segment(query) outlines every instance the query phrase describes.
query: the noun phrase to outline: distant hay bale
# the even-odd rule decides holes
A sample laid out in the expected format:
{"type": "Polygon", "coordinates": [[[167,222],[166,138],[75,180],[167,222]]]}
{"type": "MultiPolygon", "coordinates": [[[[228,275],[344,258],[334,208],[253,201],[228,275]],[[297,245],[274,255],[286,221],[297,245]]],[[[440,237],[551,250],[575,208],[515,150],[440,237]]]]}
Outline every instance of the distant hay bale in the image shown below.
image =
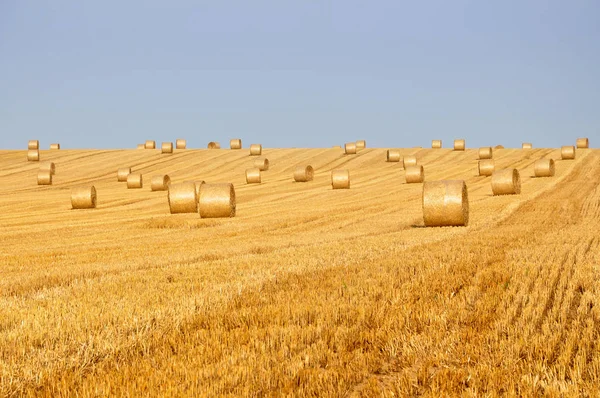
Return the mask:
{"type": "Polygon", "coordinates": [[[309,165],[305,166],[299,166],[295,169],[294,176],[294,180],[297,182],[306,182],[311,181],[313,180],[314,172],[313,167],[309,165]]]}
{"type": "Polygon", "coordinates": [[[40,155],[39,150],[35,149],[36,150],[28,150],[27,156],[27,160],[30,161],[39,161],[40,159],[40,155]]]}
{"type": "Polygon", "coordinates": [[[145,144],[138,144],[137,147],[137,149],[145,149],[145,144]]]}
{"type": "Polygon", "coordinates": [[[156,148],[156,144],[154,140],[147,140],[144,145],[145,145],[145,149],[154,149],[156,148]]]}
{"type": "Polygon", "coordinates": [[[52,175],[55,175],[55,166],[54,162],[44,162],[40,164],[40,171],[50,171],[52,175]]]}
{"type": "Polygon", "coordinates": [[[127,178],[130,173],[131,175],[131,167],[122,167],[124,168],[119,168],[117,172],[117,181],[120,182],[127,182],[127,178]]]}
{"type": "Polygon", "coordinates": [[[220,149],[220,144],[217,142],[212,142],[212,141],[208,143],[207,148],[210,149],[220,149]]]}
{"type": "Polygon", "coordinates": [[[168,187],[168,200],[170,212],[171,214],[186,213],[196,213],[198,210],[198,204],[196,186],[193,182],[186,182],[178,184],[170,184],[168,187]]]}
{"type": "Polygon", "coordinates": [[[29,140],[28,143],[28,149],[31,150],[38,150],[39,148],[39,140],[29,140]]]}
{"type": "Polygon", "coordinates": [[[37,184],[40,185],[52,185],[52,177],[53,173],[49,170],[39,170],[37,177],[37,184]]]}
{"type": "Polygon", "coordinates": [[[532,144],[530,143],[522,143],[522,149],[532,149],[532,144]]]}
{"type": "Polygon", "coordinates": [[[167,175],[157,175],[152,177],[151,182],[151,191],[164,191],[168,190],[168,187],[170,183],[170,177],[167,175]]]}
{"type": "Polygon", "coordinates": [[[575,159],[576,153],[575,146],[563,146],[561,149],[561,158],[564,160],[570,160],[575,159]]]}
{"type": "Polygon", "coordinates": [[[493,152],[492,147],[481,147],[478,152],[479,158],[480,159],[492,159],[493,155],[493,152]]]}
{"type": "Polygon", "coordinates": [[[587,138],[577,138],[576,143],[576,147],[579,148],[584,149],[589,148],[589,139],[587,138]]]}
{"type": "Polygon", "coordinates": [[[555,175],[555,163],[553,159],[538,159],[534,164],[534,177],[551,177],[555,175]]]}
{"type": "Polygon", "coordinates": [[[267,171],[269,168],[269,160],[265,158],[259,158],[254,160],[254,167],[255,167],[262,171],[267,171]]]}
{"type": "Polygon", "coordinates": [[[230,149],[242,149],[242,140],[238,138],[234,139],[231,139],[230,142],[230,149]]]}
{"type": "Polygon", "coordinates": [[[491,183],[493,195],[501,195],[520,194],[521,190],[521,184],[519,170],[512,168],[510,169],[505,169],[496,171],[492,174],[491,183]]]}
{"type": "Polygon", "coordinates": [[[260,156],[262,153],[262,145],[260,144],[251,144],[250,147],[250,156],[260,156]]]}
{"type": "Polygon", "coordinates": [[[187,143],[185,139],[176,139],[176,148],[177,150],[181,150],[186,149],[187,145],[187,143]]]}
{"type": "Polygon", "coordinates": [[[356,146],[356,151],[361,150],[366,148],[366,141],[364,140],[359,140],[355,142],[356,146]]]}
{"type": "Polygon", "coordinates": [[[60,150],[60,144],[58,143],[54,143],[50,144],[50,150],[60,150]]]}
{"type": "Polygon", "coordinates": [[[346,143],[345,146],[345,154],[356,154],[357,152],[357,150],[356,143],[352,142],[350,143],[346,143]]]}
{"type": "Polygon", "coordinates": [[[76,187],[71,190],[71,203],[73,209],[83,209],[96,208],[97,196],[95,186],[89,187],[76,187]]]}
{"type": "Polygon", "coordinates": [[[232,183],[222,183],[220,184],[203,184],[200,190],[200,193],[198,201],[198,207],[200,218],[211,218],[234,217],[236,213],[236,199],[234,187],[232,183]]]}
{"type": "Polygon", "coordinates": [[[493,148],[496,149],[504,149],[504,146],[502,145],[497,145],[493,148]]]}
{"type": "Polygon", "coordinates": [[[432,140],[431,148],[436,149],[442,148],[442,140],[432,140]]]}
{"type": "Polygon", "coordinates": [[[389,162],[400,162],[401,158],[400,151],[396,150],[387,150],[386,157],[386,161],[389,162]]]}
{"type": "Polygon", "coordinates": [[[173,143],[171,142],[163,142],[161,145],[161,153],[164,154],[169,154],[173,153],[173,143]]]}
{"type": "Polygon", "coordinates": [[[138,189],[143,187],[143,179],[142,174],[138,173],[134,174],[132,173],[127,176],[127,188],[130,189],[138,189]]]}
{"type": "Polygon", "coordinates": [[[259,168],[252,168],[246,170],[246,180],[247,184],[252,184],[261,183],[261,172],[259,168]]]}
{"type": "Polygon", "coordinates": [[[348,170],[332,170],[331,177],[332,189],[350,189],[350,175],[348,170]]]}
{"type": "Polygon", "coordinates": [[[416,156],[406,156],[403,158],[403,162],[404,168],[412,166],[417,166],[417,160],[416,156]]]}
{"type": "Polygon", "coordinates": [[[195,187],[197,198],[199,197],[200,189],[203,184],[205,184],[205,181],[203,180],[198,180],[194,181],[184,181],[184,183],[193,183],[195,187]]]}
{"type": "Polygon", "coordinates": [[[491,176],[495,170],[495,163],[493,159],[486,159],[484,160],[480,160],[478,163],[478,172],[479,176],[491,176]]]}
{"type": "Polygon", "coordinates": [[[458,139],[454,140],[454,150],[457,151],[464,151],[466,146],[465,141],[464,139],[458,139]]]}
{"type": "Polygon", "coordinates": [[[467,226],[469,221],[469,204],[467,187],[465,181],[461,180],[445,180],[441,181],[425,182],[423,185],[423,194],[422,203],[424,224],[426,227],[445,226],[467,226]]]}
{"type": "Polygon", "coordinates": [[[420,183],[424,182],[424,169],[422,165],[420,166],[411,166],[405,167],[405,176],[406,182],[407,184],[414,183],[420,183]]]}

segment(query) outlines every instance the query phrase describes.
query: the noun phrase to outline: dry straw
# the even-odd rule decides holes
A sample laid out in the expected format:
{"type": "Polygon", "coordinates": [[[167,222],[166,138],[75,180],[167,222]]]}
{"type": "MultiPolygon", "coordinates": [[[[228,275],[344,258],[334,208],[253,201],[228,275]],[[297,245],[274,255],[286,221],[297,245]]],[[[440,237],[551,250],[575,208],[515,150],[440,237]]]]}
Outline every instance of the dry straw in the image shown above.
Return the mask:
{"type": "Polygon", "coordinates": [[[153,176],[151,180],[151,191],[164,191],[168,190],[168,187],[170,183],[170,177],[167,175],[156,175],[158,176],[153,176]]]}
{"type": "Polygon", "coordinates": [[[261,172],[259,168],[252,168],[246,170],[246,180],[247,184],[252,184],[261,183],[261,172]]]}
{"type": "Polygon", "coordinates": [[[422,202],[424,225],[428,227],[441,226],[467,226],[469,219],[469,204],[467,187],[465,181],[461,180],[445,180],[439,181],[427,182],[423,184],[423,197],[422,202]]]}
{"type": "Polygon", "coordinates": [[[352,142],[350,143],[346,143],[345,146],[345,154],[356,154],[357,152],[357,150],[356,143],[352,142]]]}
{"type": "Polygon", "coordinates": [[[561,149],[561,158],[564,160],[570,160],[575,159],[575,152],[576,154],[575,146],[563,146],[561,149]]]}
{"type": "Polygon", "coordinates": [[[242,149],[242,140],[238,138],[234,139],[231,139],[230,142],[230,149],[242,149]]]}
{"type": "Polygon", "coordinates": [[[495,170],[495,164],[494,160],[490,159],[486,159],[484,160],[480,160],[478,163],[478,172],[479,176],[491,176],[495,170]]]}
{"type": "Polygon", "coordinates": [[[431,147],[435,149],[443,148],[442,147],[442,140],[432,140],[432,142],[431,147]]]}
{"type": "Polygon", "coordinates": [[[186,181],[183,183],[192,183],[196,186],[195,187],[197,198],[199,195],[201,186],[206,183],[205,182],[204,180],[199,180],[197,181],[186,181]]]}
{"type": "Polygon", "coordinates": [[[576,141],[576,147],[582,149],[589,148],[589,139],[587,138],[578,138],[576,141]]]}
{"type": "Polygon", "coordinates": [[[145,144],[138,144],[137,147],[137,149],[145,149],[145,144]]]}
{"type": "Polygon", "coordinates": [[[173,143],[171,142],[163,142],[161,145],[161,153],[164,154],[169,154],[173,153],[173,143]]]}
{"type": "Polygon", "coordinates": [[[50,144],[50,150],[60,150],[60,144],[58,143],[54,143],[50,144]]]}
{"type": "Polygon", "coordinates": [[[208,143],[207,148],[210,149],[220,149],[220,144],[217,142],[212,142],[212,141],[208,143]]]}
{"type": "Polygon", "coordinates": [[[522,143],[522,149],[532,149],[532,143],[522,143]]]}
{"type": "Polygon", "coordinates": [[[423,166],[409,166],[405,168],[405,176],[406,182],[407,184],[414,183],[420,183],[424,182],[424,171],[423,166]]]}
{"type": "Polygon", "coordinates": [[[262,153],[262,145],[260,144],[251,144],[250,147],[250,156],[260,156],[262,153]]]}
{"type": "Polygon", "coordinates": [[[203,184],[200,190],[200,194],[198,200],[198,207],[200,218],[211,218],[234,217],[236,213],[236,198],[233,184],[229,183],[224,183],[220,184],[203,184]]]}
{"type": "Polygon", "coordinates": [[[464,151],[465,149],[465,140],[463,139],[458,139],[454,140],[454,150],[457,151],[464,151]]]}
{"type": "Polygon", "coordinates": [[[178,184],[171,184],[168,188],[168,200],[170,212],[171,214],[184,213],[196,213],[198,209],[197,202],[198,197],[195,184],[192,182],[185,182],[178,184]]]}
{"type": "Polygon", "coordinates": [[[365,149],[366,147],[366,141],[364,140],[359,140],[357,141],[356,142],[356,147],[357,151],[360,150],[365,149]]]}
{"type": "Polygon", "coordinates": [[[77,187],[72,189],[71,194],[71,203],[73,209],[84,209],[95,208],[97,200],[96,190],[94,186],[89,187],[77,187]]]}
{"type": "Polygon", "coordinates": [[[481,147],[478,152],[479,158],[480,159],[492,159],[493,155],[493,152],[492,147],[481,147]]]}
{"type": "Polygon", "coordinates": [[[45,162],[40,164],[40,171],[50,171],[53,176],[55,173],[55,164],[52,162],[45,162]]]}
{"type": "Polygon", "coordinates": [[[52,172],[49,170],[39,170],[37,177],[37,184],[40,185],[52,185],[52,172]]]}
{"type": "Polygon", "coordinates": [[[39,140],[29,140],[28,143],[28,149],[31,150],[38,150],[39,148],[39,140]]]}
{"type": "Polygon", "coordinates": [[[350,176],[348,170],[332,170],[331,177],[332,189],[350,189],[350,176]]]}
{"type": "Polygon", "coordinates": [[[262,171],[265,171],[269,169],[269,160],[265,158],[259,158],[254,160],[254,167],[255,167],[262,171]]]}
{"type": "Polygon", "coordinates": [[[176,149],[180,150],[181,149],[186,149],[187,145],[187,143],[185,139],[176,139],[176,149]]]}
{"type": "Polygon", "coordinates": [[[145,143],[145,149],[154,149],[156,148],[156,144],[154,140],[147,140],[145,143]]]}
{"type": "Polygon", "coordinates": [[[400,152],[397,150],[387,150],[386,157],[386,161],[389,162],[400,162],[401,158],[400,152]]]}
{"type": "Polygon", "coordinates": [[[37,150],[28,150],[27,156],[27,160],[30,161],[39,161],[40,157],[39,150],[35,149],[37,150]]]}
{"type": "Polygon", "coordinates": [[[311,181],[313,180],[314,172],[313,167],[309,165],[305,166],[299,166],[295,169],[294,176],[294,180],[297,182],[306,182],[311,181]]]}
{"type": "Polygon", "coordinates": [[[534,177],[551,177],[555,175],[555,163],[553,159],[538,159],[534,164],[534,177]]]}
{"type": "Polygon", "coordinates": [[[127,188],[130,189],[138,189],[143,187],[143,179],[142,174],[136,173],[138,174],[132,174],[127,175],[127,188]]]}
{"type": "Polygon", "coordinates": [[[120,182],[127,182],[127,178],[130,173],[131,175],[131,167],[126,167],[122,168],[119,168],[117,172],[117,181],[120,182]]]}
{"type": "Polygon", "coordinates": [[[403,163],[404,167],[417,166],[417,160],[416,156],[405,156],[403,159],[403,163]]]}
{"type": "Polygon", "coordinates": [[[491,179],[491,183],[493,195],[501,195],[520,194],[521,190],[521,186],[520,175],[517,169],[511,168],[513,169],[507,169],[499,170],[494,172],[491,179]]]}

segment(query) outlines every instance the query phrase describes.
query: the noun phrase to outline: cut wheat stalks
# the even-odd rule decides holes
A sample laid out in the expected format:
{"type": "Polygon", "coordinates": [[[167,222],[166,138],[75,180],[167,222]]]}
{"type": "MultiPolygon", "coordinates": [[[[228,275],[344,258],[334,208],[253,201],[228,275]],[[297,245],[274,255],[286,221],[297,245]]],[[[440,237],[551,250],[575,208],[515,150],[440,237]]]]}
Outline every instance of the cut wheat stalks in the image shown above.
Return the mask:
{"type": "Polygon", "coordinates": [[[40,185],[52,185],[52,179],[53,173],[49,170],[39,170],[37,177],[37,184],[40,185]]]}
{"type": "Polygon", "coordinates": [[[71,203],[73,209],[85,209],[96,208],[97,196],[95,186],[89,187],[76,187],[71,190],[71,203]]]}
{"type": "Polygon", "coordinates": [[[331,177],[332,189],[350,189],[350,175],[348,170],[332,170],[331,177]]]}
{"type": "Polygon", "coordinates": [[[254,184],[261,183],[261,173],[260,169],[256,168],[246,169],[246,180],[247,184],[254,184]]]}
{"type": "Polygon", "coordinates": [[[145,147],[145,149],[154,149],[156,148],[156,144],[154,140],[147,140],[144,145],[145,147]]]}
{"type": "Polygon", "coordinates": [[[397,150],[387,150],[386,157],[386,161],[389,162],[400,162],[401,158],[400,152],[397,150]]]}
{"type": "Polygon", "coordinates": [[[493,195],[501,195],[520,194],[521,190],[521,184],[519,170],[512,168],[510,169],[505,169],[496,171],[492,174],[491,183],[493,195]]]}
{"type": "Polygon", "coordinates": [[[427,182],[423,184],[423,196],[422,203],[424,224],[426,227],[445,226],[467,226],[469,219],[469,204],[467,187],[465,181],[461,180],[445,180],[439,181],[427,182]]]}
{"type": "Polygon", "coordinates": [[[151,182],[151,191],[164,191],[168,190],[168,186],[170,185],[170,177],[167,175],[157,175],[152,177],[151,182]]]}
{"type": "Polygon", "coordinates": [[[39,150],[35,149],[36,150],[28,150],[27,155],[27,160],[30,161],[39,161],[40,159],[40,155],[39,150]]]}
{"type": "Polygon", "coordinates": [[[492,159],[493,155],[493,152],[492,147],[480,147],[478,153],[479,159],[492,159]]]}
{"type": "Polygon", "coordinates": [[[143,188],[143,179],[142,174],[138,173],[134,174],[132,173],[127,176],[127,188],[130,189],[136,189],[143,188]]]}
{"type": "Polygon", "coordinates": [[[54,143],[50,144],[50,150],[60,150],[60,144],[58,143],[54,143]]]}
{"type": "Polygon", "coordinates": [[[414,183],[420,183],[424,182],[424,177],[425,179],[423,166],[407,166],[409,167],[405,167],[405,179],[407,184],[414,183]]]}
{"type": "Polygon", "coordinates": [[[577,138],[576,143],[576,147],[579,148],[584,149],[589,148],[589,139],[587,138],[577,138]]]}
{"type": "Polygon", "coordinates": [[[267,171],[269,168],[269,160],[265,158],[259,158],[254,160],[254,167],[255,167],[262,171],[267,171]]]}
{"type": "Polygon", "coordinates": [[[555,175],[555,163],[553,159],[538,159],[534,164],[534,177],[551,177],[555,175]]]}
{"type": "Polygon", "coordinates": [[[176,139],[176,148],[177,150],[181,150],[186,149],[187,145],[187,143],[185,139],[176,139]]]}
{"type": "Polygon", "coordinates": [[[306,182],[311,181],[313,180],[314,172],[313,167],[309,165],[305,166],[299,166],[295,169],[294,176],[294,181],[299,182],[306,182]]]}
{"type": "Polygon", "coordinates": [[[212,141],[208,143],[207,148],[208,149],[220,149],[220,144],[217,142],[212,142],[212,141]]]}
{"type": "Polygon", "coordinates": [[[491,176],[495,170],[495,163],[493,159],[486,159],[484,160],[480,160],[478,163],[478,172],[479,176],[491,176]]]}
{"type": "Polygon", "coordinates": [[[532,149],[532,143],[522,143],[522,149],[532,149]]]}
{"type": "Polygon", "coordinates": [[[463,139],[458,139],[454,140],[454,150],[457,151],[464,151],[465,149],[465,140],[463,139]]]}
{"type": "Polygon", "coordinates": [[[52,175],[55,175],[55,166],[54,162],[44,162],[40,164],[40,171],[50,171],[52,175]]]}
{"type": "Polygon", "coordinates": [[[364,140],[359,140],[355,142],[356,146],[356,151],[361,150],[366,148],[366,141],[364,140]]]}
{"type": "Polygon", "coordinates": [[[200,218],[213,218],[234,217],[236,213],[236,198],[233,184],[229,183],[224,183],[220,184],[203,184],[200,190],[200,194],[198,200],[198,207],[200,218]]]}
{"type": "Polygon", "coordinates": [[[260,156],[262,153],[262,145],[260,144],[251,144],[250,147],[250,156],[260,156]]]}
{"type": "Polygon", "coordinates": [[[28,149],[31,150],[38,150],[39,148],[39,140],[29,140],[28,143],[28,149]]]}
{"type": "Polygon", "coordinates": [[[171,142],[163,142],[161,145],[161,153],[164,154],[169,154],[173,153],[173,143],[171,142]]]}
{"type": "Polygon", "coordinates": [[[357,152],[356,143],[352,142],[350,143],[346,143],[344,147],[345,151],[345,154],[356,154],[357,152]]]}
{"type": "Polygon", "coordinates": [[[117,172],[117,181],[120,182],[127,182],[127,178],[130,173],[131,175],[131,167],[126,167],[122,168],[119,168],[117,172]]]}
{"type": "Polygon", "coordinates": [[[145,149],[145,144],[138,144],[137,147],[137,149],[145,149]]]}
{"type": "Polygon", "coordinates": [[[230,142],[230,149],[242,149],[242,140],[238,138],[234,139],[231,139],[230,142]]]}
{"type": "Polygon", "coordinates": [[[178,184],[170,184],[168,188],[168,200],[170,212],[171,214],[186,213],[196,213],[198,210],[198,197],[195,183],[191,182],[186,182],[178,184]]]}
{"type": "Polygon", "coordinates": [[[442,140],[432,140],[431,148],[436,149],[442,148],[442,140]]]}
{"type": "Polygon", "coordinates": [[[576,153],[575,146],[563,146],[561,149],[561,159],[566,160],[570,160],[575,159],[576,153]]]}
{"type": "Polygon", "coordinates": [[[196,181],[184,181],[184,183],[193,183],[195,186],[196,193],[197,197],[199,197],[200,189],[203,184],[205,184],[205,181],[203,180],[198,180],[196,181]]]}

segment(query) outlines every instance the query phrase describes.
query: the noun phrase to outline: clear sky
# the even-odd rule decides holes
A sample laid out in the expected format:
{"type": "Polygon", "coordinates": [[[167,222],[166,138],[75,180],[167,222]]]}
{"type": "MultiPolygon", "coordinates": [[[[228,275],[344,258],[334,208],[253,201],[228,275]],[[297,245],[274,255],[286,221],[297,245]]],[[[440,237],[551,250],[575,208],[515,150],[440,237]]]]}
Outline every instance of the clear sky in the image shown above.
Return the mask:
{"type": "Polygon", "coordinates": [[[466,138],[468,147],[500,144],[518,148],[523,141],[550,148],[573,143],[578,136],[588,136],[594,148],[600,145],[600,1],[526,1],[426,1],[282,0],[146,1],[0,0],[0,148],[24,149],[28,139],[39,139],[43,148],[56,141],[64,148],[101,148],[134,147],[145,140],[168,141],[186,137],[189,146],[203,147],[212,140],[227,144],[230,138],[241,137],[245,146],[260,142],[266,147],[324,147],[365,138],[369,147],[430,146],[430,139],[441,138],[448,147],[454,138],[466,138]]]}

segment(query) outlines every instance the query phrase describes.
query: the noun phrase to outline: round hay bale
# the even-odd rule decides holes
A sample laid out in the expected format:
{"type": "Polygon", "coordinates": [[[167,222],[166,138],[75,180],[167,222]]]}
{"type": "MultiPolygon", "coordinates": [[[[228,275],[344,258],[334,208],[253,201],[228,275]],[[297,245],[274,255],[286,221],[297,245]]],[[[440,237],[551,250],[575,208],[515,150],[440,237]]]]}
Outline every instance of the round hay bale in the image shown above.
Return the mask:
{"type": "Polygon", "coordinates": [[[297,182],[306,182],[311,181],[313,180],[314,172],[313,167],[309,165],[305,166],[299,166],[295,169],[294,176],[294,180],[297,182]]]}
{"type": "Polygon", "coordinates": [[[480,159],[492,159],[493,155],[492,147],[481,147],[478,152],[479,158],[480,159]]]}
{"type": "Polygon", "coordinates": [[[230,149],[242,149],[242,140],[238,138],[234,139],[231,139],[230,142],[230,149]]]}
{"type": "Polygon", "coordinates": [[[576,143],[576,147],[582,149],[589,148],[589,139],[587,138],[577,138],[576,143]]]}
{"type": "Polygon", "coordinates": [[[143,187],[143,179],[142,174],[138,173],[134,174],[132,173],[127,176],[127,188],[130,189],[138,189],[143,187]]]}
{"type": "Polygon", "coordinates": [[[561,158],[564,160],[570,160],[575,159],[576,153],[575,146],[563,146],[561,149],[561,158]]]}
{"type": "Polygon", "coordinates": [[[479,176],[491,176],[495,170],[495,163],[493,159],[486,159],[484,160],[480,160],[478,163],[478,172],[479,176]]]}
{"type": "Polygon", "coordinates": [[[138,144],[137,147],[137,149],[145,149],[145,144],[138,144]]]}
{"type": "Polygon", "coordinates": [[[58,143],[54,143],[50,144],[50,150],[60,150],[60,144],[58,143]]]}
{"type": "Polygon", "coordinates": [[[28,150],[27,156],[27,160],[30,161],[39,161],[40,159],[40,155],[39,150],[35,149],[37,150],[28,150]]]}
{"type": "Polygon", "coordinates": [[[28,143],[28,149],[31,150],[38,150],[39,148],[39,140],[29,140],[28,143]]]}
{"type": "Polygon", "coordinates": [[[205,181],[203,180],[198,180],[196,181],[184,181],[184,183],[193,183],[195,186],[196,193],[197,197],[199,197],[200,189],[203,184],[205,184],[205,181]]]}
{"type": "Polygon", "coordinates": [[[348,170],[332,170],[331,177],[332,189],[350,189],[350,175],[348,170]]]}
{"type": "Polygon", "coordinates": [[[209,142],[207,146],[208,149],[220,149],[220,144],[217,142],[209,142]]]}
{"type": "Polygon", "coordinates": [[[405,176],[406,182],[407,184],[414,183],[420,183],[424,182],[424,177],[425,179],[423,166],[409,166],[405,168],[405,176]]]}
{"type": "Polygon", "coordinates": [[[465,149],[465,140],[463,139],[458,139],[454,140],[454,150],[457,151],[464,151],[465,149]]]}
{"type": "Polygon", "coordinates": [[[250,147],[250,156],[260,156],[262,153],[262,145],[260,144],[251,144],[250,147]]]}
{"type": "Polygon", "coordinates": [[[532,144],[530,143],[522,143],[522,149],[532,149],[532,144]]]}
{"type": "Polygon", "coordinates": [[[96,208],[97,199],[96,190],[94,186],[89,187],[76,187],[71,190],[71,199],[72,209],[83,209],[96,208]]]}
{"type": "Polygon", "coordinates": [[[151,191],[164,191],[168,190],[168,187],[170,183],[170,177],[167,175],[157,175],[152,177],[151,182],[151,191]]]}
{"type": "Polygon", "coordinates": [[[185,139],[176,139],[176,149],[181,150],[186,149],[187,145],[187,143],[185,139]]]}
{"type": "Polygon", "coordinates": [[[171,214],[186,213],[196,213],[198,210],[198,198],[196,186],[193,182],[186,182],[178,184],[170,184],[168,187],[168,200],[170,212],[171,214]]]}
{"type": "Polygon", "coordinates": [[[117,181],[120,182],[127,182],[127,178],[130,173],[131,175],[131,167],[122,167],[124,168],[119,168],[117,172],[117,181]]]}
{"type": "Polygon", "coordinates": [[[236,213],[236,198],[233,184],[229,183],[223,183],[221,184],[203,184],[200,190],[198,207],[200,218],[213,218],[234,217],[236,213]]]}
{"type": "Polygon", "coordinates": [[[52,175],[55,175],[55,164],[52,162],[44,162],[40,164],[40,171],[50,171],[52,175]]]}
{"type": "Polygon", "coordinates": [[[52,185],[52,177],[53,173],[49,170],[39,170],[37,177],[37,184],[40,185],[52,185]]]}
{"type": "Polygon", "coordinates": [[[255,167],[262,171],[265,171],[269,169],[269,160],[265,158],[259,158],[254,160],[254,167],[255,167]]]}
{"type": "Polygon", "coordinates": [[[496,171],[492,174],[491,183],[493,195],[501,195],[520,194],[521,190],[521,184],[519,171],[513,168],[511,169],[505,169],[496,171]]]}
{"type": "Polygon", "coordinates": [[[145,149],[154,149],[156,148],[156,144],[154,140],[147,140],[144,145],[145,145],[145,149]]]}
{"type": "Polygon", "coordinates": [[[405,156],[403,159],[403,163],[404,167],[417,166],[417,160],[416,156],[405,156]]]}
{"type": "Polygon", "coordinates": [[[422,203],[424,224],[426,227],[443,226],[467,226],[469,219],[469,204],[467,187],[465,181],[461,180],[445,180],[441,181],[425,182],[423,185],[423,194],[422,203]]]}
{"type": "Polygon", "coordinates": [[[356,143],[352,142],[350,143],[346,143],[345,146],[345,154],[356,154],[357,152],[356,143]]]}
{"type": "Polygon", "coordinates": [[[246,180],[247,184],[252,184],[261,183],[261,172],[259,168],[252,168],[246,170],[246,180]]]}
{"type": "Polygon", "coordinates": [[[551,177],[555,175],[555,163],[553,159],[538,159],[534,164],[534,177],[551,177]]]}
{"type": "Polygon", "coordinates": [[[400,162],[401,158],[400,152],[397,150],[387,150],[386,157],[386,161],[389,162],[400,162]]]}
{"type": "Polygon", "coordinates": [[[356,151],[361,150],[366,148],[366,141],[364,140],[359,140],[357,141],[356,142],[356,151]]]}
{"type": "Polygon", "coordinates": [[[431,148],[436,149],[442,148],[442,140],[432,140],[431,148]]]}
{"type": "Polygon", "coordinates": [[[497,150],[498,149],[504,149],[504,146],[502,145],[497,145],[493,148],[497,150]]]}
{"type": "Polygon", "coordinates": [[[169,154],[173,153],[173,143],[171,142],[163,142],[161,145],[161,153],[164,154],[169,154]]]}

